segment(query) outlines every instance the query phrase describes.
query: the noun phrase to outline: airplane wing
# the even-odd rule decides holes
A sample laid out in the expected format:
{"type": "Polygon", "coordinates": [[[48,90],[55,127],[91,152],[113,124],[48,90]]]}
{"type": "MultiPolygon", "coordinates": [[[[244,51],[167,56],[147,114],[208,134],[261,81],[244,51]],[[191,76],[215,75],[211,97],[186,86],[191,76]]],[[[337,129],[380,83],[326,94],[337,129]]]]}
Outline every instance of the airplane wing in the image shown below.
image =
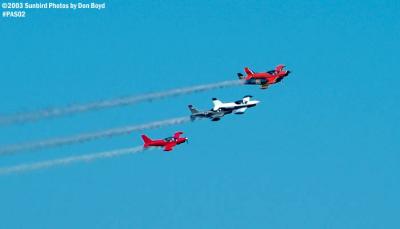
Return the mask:
{"type": "Polygon", "coordinates": [[[226,114],[223,112],[214,112],[210,117],[212,121],[217,121],[221,119],[219,118],[221,118],[226,114]]]}
{"type": "Polygon", "coordinates": [[[247,109],[247,107],[242,107],[244,108],[241,108],[234,110],[234,113],[237,114],[241,114],[245,113],[245,112],[247,109]]]}
{"type": "Polygon", "coordinates": [[[249,95],[245,95],[247,96],[244,96],[242,100],[244,104],[245,104],[250,101],[250,99],[254,96],[249,95]]]}
{"type": "Polygon", "coordinates": [[[279,65],[274,69],[277,71],[278,72],[282,71],[285,66],[281,64],[279,65]]]}
{"type": "Polygon", "coordinates": [[[176,142],[169,142],[165,145],[164,146],[164,151],[171,151],[173,148],[174,147],[176,146],[176,142]]]}
{"type": "Polygon", "coordinates": [[[213,98],[212,101],[214,105],[213,109],[214,111],[219,109],[223,103],[219,100],[217,98],[213,98]]]}
{"type": "Polygon", "coordinates": [[[266,84],[262,84],[260,88],[263,89],[267,89],[269,85],[268,83],[264,83],[266,84]]]}
{"type": "Polygon", "coordinates": [[[177,139],[178,138],[179,138],[182,133],[183,135],[183,132],[179,131],[180,132],[176,132],[173,136],[173,138],[177,139]]]}

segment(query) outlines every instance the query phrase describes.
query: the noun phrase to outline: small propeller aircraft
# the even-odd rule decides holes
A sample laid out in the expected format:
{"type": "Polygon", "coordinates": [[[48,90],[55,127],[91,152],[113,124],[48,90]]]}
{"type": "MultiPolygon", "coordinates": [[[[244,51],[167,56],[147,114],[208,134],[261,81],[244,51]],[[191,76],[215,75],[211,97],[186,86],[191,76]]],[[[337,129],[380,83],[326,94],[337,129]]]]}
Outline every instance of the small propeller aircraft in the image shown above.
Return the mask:
{"type": "Polygon", "coordinates": [[[232,113],[237,114],[244,114],[247,109],[248,108],[256,106],[260,101],[253,100],[249,100],[253,97],[250,95],[245,95],[242,100],[239,100],[235,102],[224,103],[217,99],[218,98],[213,98],[212,101],[214,105],[214,106],[211,110],[203,111],[199,111],[191,105],[188,106],[191,112],[191,118],[193,122],[196,118],[208,118],[212,120],[210,121],[219,121],[224,115],[232,113]]]}
{"type": "Polygon", "coordinates": [[[149,137],[145,135],[141,135],[142,138],[144,142],[144,146],[145,148],[154,146],[155,147],[164,147],[164,151],[171,151],[175,146],[185,142],[188,143],[188,138],[186,137],[182,137],[180,136],[184,133],[179,131],[180,132],[176,132],[172,137],[169,137],[162,139],[153,140],[149,138],[149,137]]]}
{"type": "Polygon", "coordinates": [[[284,78],[289,75],[290,71],[286,70],[284,70],[285,66],[281,64],[282,65],[279,65],[273,70],[265,72],[260,72],[256,73],[247,67],[244,68],[244,70],[247,75],[245,76],[241,73],[237,73],[239,79],[245,81],[245,84],[250,84],[261,85],[260,89],[267,89],[270,84],[274,84],[279,82],[284,78]]]}

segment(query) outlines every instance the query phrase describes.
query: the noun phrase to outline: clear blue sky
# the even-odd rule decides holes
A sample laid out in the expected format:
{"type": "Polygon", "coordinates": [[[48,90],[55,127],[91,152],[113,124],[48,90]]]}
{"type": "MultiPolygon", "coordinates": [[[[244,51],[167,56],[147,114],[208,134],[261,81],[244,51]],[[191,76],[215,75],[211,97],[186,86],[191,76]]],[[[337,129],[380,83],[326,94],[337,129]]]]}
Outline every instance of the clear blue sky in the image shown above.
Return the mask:
{"type": "MultiPolygon", "coordinates": [[[[0,177],[0,228],[142,228],[300,228],[309,229],[332,228],[399,228],[400,196],[399,92],[400,1],[211,1],[107,1],[107,9],[103,11],[31,11],[25,20],[0,19],[2,51],[0,62],[1,86],[0,94],[1,114],[141,93],[232,79],[245,65],[257,70],[266,70],[282,62],[294,72],[280,84],[263,91],[255,87],[238,87],[165,100],[22,125],[0,128],[0,145],[130,125],[188,114],[186,105],[190,103],[202,108],[210,108],[212,96],[229,102],[250,93],[263,102],[242,116],[229,116],[219,122],[202,121],[145,132],[154,138],[167,136],[180,129],[192,140],[169,154],[158,151],[14,175],[0,177]]],[[[141,145],[140,132],[129,135],[83,144],[11,156],[1,157],[0,166],[141,145]]]]}

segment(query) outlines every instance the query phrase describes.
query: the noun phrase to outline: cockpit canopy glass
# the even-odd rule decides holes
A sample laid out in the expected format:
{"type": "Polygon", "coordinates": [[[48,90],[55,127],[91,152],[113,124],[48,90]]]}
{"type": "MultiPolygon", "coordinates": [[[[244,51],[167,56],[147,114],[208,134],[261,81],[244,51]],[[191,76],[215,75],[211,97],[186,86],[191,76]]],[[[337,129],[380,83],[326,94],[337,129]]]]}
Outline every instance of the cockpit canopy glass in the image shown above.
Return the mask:
{"type": "Polygon", "coordinates": [[[173,137],[170,137],[163,139],[168,142],[171,142],[175,140],[173,137]]]}

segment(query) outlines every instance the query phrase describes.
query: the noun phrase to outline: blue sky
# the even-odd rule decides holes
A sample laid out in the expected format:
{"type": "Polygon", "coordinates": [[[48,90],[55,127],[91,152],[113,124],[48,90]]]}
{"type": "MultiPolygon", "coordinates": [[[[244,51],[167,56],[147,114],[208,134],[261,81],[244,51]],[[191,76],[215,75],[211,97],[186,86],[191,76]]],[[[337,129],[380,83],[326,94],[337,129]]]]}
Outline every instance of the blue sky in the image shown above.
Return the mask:
{"type": "MultiPolygon", "coordinates": [[[[220,122],[202,121],[145,132],[153,137],[165,137],[180,129],[190,138],[190,144],[178,147],[170,155],[158,150],[135,155],[0,177],[0,228],[308,228],[400,228],[397,216],[400,210],[399,123],[399,77],[397,73],[400,47],[400,2],[394,1],[343,1],[216,1],[209,3],[202,1],[107,1],[107,9],[103,11],[30,11],[25,20],[1,19],[0,26],[2,47],[1,68],[0,113],[6,114],[48,107],[142,93],[233,79],[246,66],[262,71],[284,62],[293,73],[280,84],[264,90],[249,86],[231,88],[67,117],[20,125],[0,127],[1,145],[136,124],[188,114],[187,104],[193,104],[201,108],[210,108],[212,96],[225,101],[237,100],[247,93],[263,102],[242,116],[227,116],[220,122]]],[[[1,166],[141,145],[140,132],[129,135],[82,144],[11,156],[2,156],[1,166]]]]}

